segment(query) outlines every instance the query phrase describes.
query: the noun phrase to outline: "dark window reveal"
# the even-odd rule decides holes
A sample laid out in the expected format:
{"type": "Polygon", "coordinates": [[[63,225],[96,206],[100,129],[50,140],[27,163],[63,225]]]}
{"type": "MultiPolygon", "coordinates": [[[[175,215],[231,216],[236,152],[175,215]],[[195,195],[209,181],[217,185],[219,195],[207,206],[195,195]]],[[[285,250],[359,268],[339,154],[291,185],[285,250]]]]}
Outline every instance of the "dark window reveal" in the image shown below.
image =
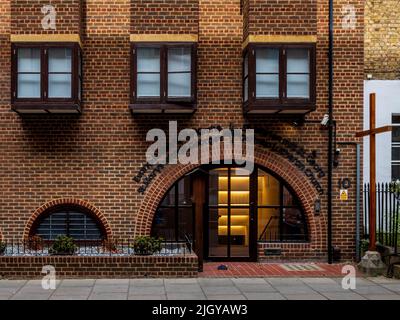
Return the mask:
{"type": "Polygon", "coordinates": [[[310,44],[308,45],[261,45],[250,44],[244,52],[243,73],[243,100],[245,111],[249,113],[255,113],[304,114],[315,109],[316,92],[315,81],[315,46],[310,44]]]}
{"type": "Polygon", "coordinates": [[[78,44],[67,43],[63,44],[48,43],[44,44],[30,43],[13,44],[12,55],[12,99],[13,109],[20,113],[50,112],[66,112],[68,113],[80,111],[82,77],[82,71],[81,50],[78,44]]]}

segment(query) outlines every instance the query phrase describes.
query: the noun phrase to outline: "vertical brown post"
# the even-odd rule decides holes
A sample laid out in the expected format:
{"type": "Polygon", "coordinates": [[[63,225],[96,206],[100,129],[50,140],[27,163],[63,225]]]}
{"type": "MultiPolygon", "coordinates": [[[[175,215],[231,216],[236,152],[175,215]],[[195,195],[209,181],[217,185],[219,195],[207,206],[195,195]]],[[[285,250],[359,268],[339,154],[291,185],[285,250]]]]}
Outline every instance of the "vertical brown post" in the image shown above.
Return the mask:
{"type": "MultiPolygon", "coordinates": [[[[369,227],[369,231],[370,235],[369,240],[370,240],[369,249],[371,251],[376,251],[376,135],[372,132],[370,138],[370,204],[369,227]]],[[[376,97],[373,92],[370,96],[370,130],[373,131],[375,129],[376,119],[376,97]]]]}
{"type": "Polygon", "coordinates": [[[193,176],[193,198],[195,209],[195,220],[194,218],[195,228],[194,251],[198,257],[199,271],[203,271],[203,256],[204,246],[203,248],[204,242],[203,238],[204,230],[203,223],[204,220],[203,215],[205,200],[205,191],[206,193],[205,186],[206,188],[205,181],[205,177],[202,173],[198,173],[193,176]]]}

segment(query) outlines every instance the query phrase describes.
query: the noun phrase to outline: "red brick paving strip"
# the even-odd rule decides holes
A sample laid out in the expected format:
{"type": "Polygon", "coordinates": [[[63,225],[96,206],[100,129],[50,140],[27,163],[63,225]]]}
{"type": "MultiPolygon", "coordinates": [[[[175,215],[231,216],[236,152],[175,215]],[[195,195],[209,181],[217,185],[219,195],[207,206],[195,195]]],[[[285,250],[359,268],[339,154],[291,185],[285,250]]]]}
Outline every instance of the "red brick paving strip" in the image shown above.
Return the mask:
{"type": "Polygon", "coordinates": [[[264,276],[273,277],[341,277],[345,275],[342,272],[342,268],[345,264],[332,264],[332,265],[320,263],[312,264],[321,268],[321,270],[303,271],[288,271],[281,267],[281,263],[249,263],[237,262],[223,263],[214,262],[210,263],[204,263],[204,272],[199,273],[199,277],[266,277],[264,276]],[[218,266],[226,265],[229,270],[218,270],[218,266]]]}

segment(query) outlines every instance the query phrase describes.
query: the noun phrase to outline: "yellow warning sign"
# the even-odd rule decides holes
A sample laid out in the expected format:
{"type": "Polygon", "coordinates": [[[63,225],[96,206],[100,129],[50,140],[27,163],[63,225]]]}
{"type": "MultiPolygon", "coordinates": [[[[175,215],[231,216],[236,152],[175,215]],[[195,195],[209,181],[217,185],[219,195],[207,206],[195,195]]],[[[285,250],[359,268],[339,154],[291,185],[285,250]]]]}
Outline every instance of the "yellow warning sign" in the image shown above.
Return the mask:
{"type": "Polygon", "coordinates": [[[348,199],[348,190],[344,189],[341,189],[340,192],[340,200],[343,201],[347,201],[348,199]]]}

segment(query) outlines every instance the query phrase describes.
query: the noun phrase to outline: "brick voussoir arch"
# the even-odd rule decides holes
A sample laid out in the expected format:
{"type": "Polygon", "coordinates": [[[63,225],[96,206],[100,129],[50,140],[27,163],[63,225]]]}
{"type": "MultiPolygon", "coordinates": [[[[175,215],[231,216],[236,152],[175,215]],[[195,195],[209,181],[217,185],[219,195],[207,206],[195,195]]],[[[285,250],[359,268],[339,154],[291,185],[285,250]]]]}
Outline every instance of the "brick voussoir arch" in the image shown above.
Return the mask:
{"type": "Polygon", "coordinates": [[[102,212],[97,208],[85,200],[73,198],[62,198],[58,199],[55,199],[48,202],[39,207],[35,211],[30,217],[28,221],[25,226],[23,234],[23,240],[29,239],[30,232],[35,222],[42,214],[48,210],[57,206],[63,205],[74,206],[80,207],[86,210],[91,212],[99,221],[102,225],[106,233],[108,239],[112,239],[112,231],[110,226],[107,220],[102,212]]]}
{"type": "MultiPolygon", "coordinates": [[[[286,159],[270,151],[260,150],[256,147],[254,157],[256,164],[266,168],[275,173],[290,185],[302,204],[307,220],[309,230],[310,240],[313,246],[321,246],[324,242],[322,232],[324,228],[325,218],[322,214],[318,219],[314,215],[314,203],[318,196],[317,191],[305,175],[301,172],[290,162],[286,159]]],[[[135,235],[143,235],[150,234],[154,216],[157,208],[163,197],[176,181],[186,174],[200,166],[191,164],[189,165],[170,165],[166,167],[162,173],[158,175],[146,192],[144,198],[136,216],[135,223],[135,235]]]]}

